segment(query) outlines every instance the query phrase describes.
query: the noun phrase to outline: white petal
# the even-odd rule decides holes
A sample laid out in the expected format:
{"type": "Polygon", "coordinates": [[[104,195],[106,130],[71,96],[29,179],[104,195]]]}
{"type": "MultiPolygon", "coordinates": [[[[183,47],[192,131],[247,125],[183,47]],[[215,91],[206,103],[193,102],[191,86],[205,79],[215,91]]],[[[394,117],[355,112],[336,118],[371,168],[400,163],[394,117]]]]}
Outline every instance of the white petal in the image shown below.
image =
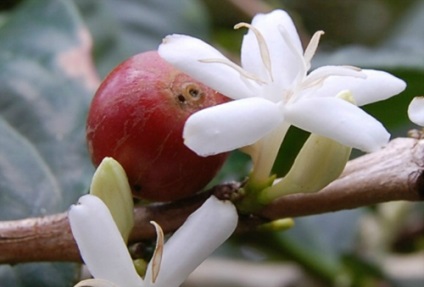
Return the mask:
{"type": "MultiPolygon", "coordinates": [[[[325,80],[331,77],[338,76],[340,77],[339,81],[344,81],[349,80],[352,78],[356,78],[365,79],[367,76],[359,69],[355,67],[347,66],[323,66],[318,68],[313,71],[307,76],[302,84],[306,87],[309,87],[314,84],[319,84],[321,85],[325,83],[325,80]],[[343,78],[341,77],[351,77],[349,78],[343,78]]],[[[333,95],[334,96],[337,94],[333,95]]]]}
{"type": "MultiPolygon", "coordinates": [[[[297,32],[293,22],[289,15],[284,10],[275,10],[267,14],[259,14],[254,17],[251,24],[261,33],[265,40],[270,55],[274,84],[279,86],[280,90],[292,83],[300,71],[304,70],[303,55],[303,49],[297,32]],[[286,32],[287,40],[282,36],[281,29],[286,32]]],[[[263,65],[257,40],[253,32],[249,31],[244,37],[241,50],[242,66],[248,71],[259,75],[263,78],[267,79],[268,73],[263,65]]]]}
{"type": "Polygon", "coordinates": [[[332,76],[327,79],[322,87],[316,91],[320,95],[333,97],[342,90],[350,90],[354,97],[357,105],[360,106],[387,99],[403,91],[407,84],[402,80],[384,71],[370,70],[363,69],[362,71],[367,76],[366,79],[342,77],[338,76],[332,76]]]}
{"type": "Polygon", "coordinates": [[[226,64],[221,63],[218,61],[229,62],[229,60],[213,47],[206,43],[198,39],[189,36],[181,35],[172,35],[166,37],[163,41],[158,50],[160,56],[180,70],[206,85],[227,96],[234,99],[256,96],[255,90],[258,86],[257,83],[241,76],[240,72],[226,64]],[[217,60],[218,62],[201,62],[203,60],[217,60]]]}
{"type": "MultiPolygon", "coordinates": [[[[176,287],[180,286],[190,273],[196,269],[200,264],[233,233],[237,225],[238,219],[237,211],[232,203],[228,201],[221,201],[212,195],[198,210],[193,213],[165,244],[160,271],[154,287],[176,287]]],[[[150,272],[147,270],[145,282],[149,287],[150,281],[150,272]]]]}
{"type": "Polygon", "coordinates": [[[372,117],[356,106],[348,102],[338,98],[331,98],[325,97],[323,98],[310,98],[299,101],[286,107],[285,114],[287,121],[296,126],[307,131],[321,135],[335,140],[345,145],[369,152],[374,151],[382,147],[388,142],[390,135],[382,125],[382,124],[372,117]]]}
{"type": "Polygon", "coordinates": [[[102,279],[87,279],[77,283],[74,287],[121,287],[112,282],[107,281],[102,279]]]}
{"type": "Polygon", "coordinates": [[[261,98],[249,98],[247,99],[239,100],[204,109],[191,115],[186,122],[183,134],[184,139],[187,146],[201,156],[205,156],[229,151],[249,145],[254,143],[280,124],[283,120],[283,116],[280,108],[277,104],[261,98]]]}
{"type": "Polygon", "coordinates": [[[424,97],[415,97],[411,102],[408,108],[408,115],[410,120],[414,123],[421,126],[424,126],[424,97]]]}
{"type": "Polygon", "coordinates": [[[116,225],[107,207],[98,197],[90,195],[85,195],[79,199],[79,204],[71,206],[68,216],[73,235],[76,241],[82,257],[90,272],[95,278],[107,280],[119,286],[142,286],[143,281],[137,274],[128,250],[116,225]]]}
{"type": "Polygon", "coordinates": [[[252,25],[254,26],[264,35],[265,39],[271,40],[277,38],[273,30],[277,26],[284,27],[288,34],[290,40],[294,46],[299,52],[303,53],[303,49],[301,41],[298,33],[293,21],[290,16],[286,11],[280,9],[276,9],[266,14],[258,14],[254,17],[252,21],[252,25]]]}

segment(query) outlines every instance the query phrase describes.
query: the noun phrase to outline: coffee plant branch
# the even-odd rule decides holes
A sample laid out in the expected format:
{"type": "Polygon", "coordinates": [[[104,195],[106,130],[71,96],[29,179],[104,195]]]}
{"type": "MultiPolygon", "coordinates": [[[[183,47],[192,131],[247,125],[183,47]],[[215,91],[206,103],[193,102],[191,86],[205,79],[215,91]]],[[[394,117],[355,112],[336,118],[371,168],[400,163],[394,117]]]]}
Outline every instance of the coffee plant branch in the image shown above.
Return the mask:
{"type": "MultiPolygon", "coordinates": [[[[409,138],[397,138],[389,143],[384,149],[349,161],[342,175],[336,180],[319,192],[311,194],[296,194],[283,197],[275,201],[261,210],[256,214],[240,216],[238,232],[250,231],[255,229],[259,224],[282,218],[304,216],[338,211],[392,201],[402,200],[407,201],[424,201],[424,140],[409,138]]],[[[72,235],[66,212],[42,217],[0,222],[0,264],[13,264],[27,262],[52,261],[81,261],[77,247],[72,235]]],[[[185,220],[188,216],[202,204],[211,193],[222,199],[233,198],[240,186],[239,182],[220,185],[187,199],[165,204],[155,204],[144,206],[137,206],[134,211],[135,219],[135,225],[129,240],[129,245],[145,240],[155,240],[155,230],[149,221],[154,220],[168,233],[175,231],[185,220]]]]}

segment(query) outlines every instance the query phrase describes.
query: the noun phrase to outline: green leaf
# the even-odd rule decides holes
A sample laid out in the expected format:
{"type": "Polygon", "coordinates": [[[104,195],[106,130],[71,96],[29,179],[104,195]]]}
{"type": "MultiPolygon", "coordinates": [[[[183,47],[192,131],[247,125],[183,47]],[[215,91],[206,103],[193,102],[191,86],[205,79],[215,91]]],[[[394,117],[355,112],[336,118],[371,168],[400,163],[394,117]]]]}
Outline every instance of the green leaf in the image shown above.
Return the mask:
{"type": "Polygon", "coordinates": [[[51,263],[46,262],[42,263],[30,263],[17,265],[13,267],[9,266],[1,266],[4,268],[0,268],[0,282],[1,286],[5,286],[24,287],[28,286],[33,287],[44,287],[73,286],[76,279],[76,274],[79,274],[79,265],[67,263],[51,263]],[[8,272],[5,277],[2,276],[4,271],[8,272]]]}
{"type": "Polygon", "coordinates": [[[231,258],[238,257],[244,259],[248,258],[256,260],[260,259],[270,261],[294,261],[305,269],[308,273],[313,275],[325,282],[325,286],[332,286],[340,277],[347,276],[344,263],[345,254],[352,254],[355,250],[358,227],[360,218],[364,215],[364,209],[355,209],[357,210],[343,211],[335,213],[311,216],[295,219],[294,227],[284,232],[254,232],[233,236],[233,242],[237,244],[237,247],[227,246],[227,253],[231,253],[231,258]]]}
{"type": "Polygon", "coordinates": [[[167,0],[118,0],[75,0],[94,38],[95,46],[95,59],[101,75],[105,76],[110,70],[122,61],[135,54],[150,50],[156,50],[164,37],[169,34],[180,33],[202,38],[208,35],[208,14],[200,1],[190,0],[171,1],[167,0]]]}
{"type": "Polygon", "coordinates": [[[364,67],[381,68],[391,70],[403,69],[424,70],[424,51],[422,48],[424,44],[424,29],[422,29],[424,22],[424,2],[420,1],[416,1],[415,5],[412,6],[410,10],[406,12],[397,24],[389,38],[376,47],[372,48],[351,45],[335,51],[320,53],[314,61],[317,66],[328,64],[347,64],[356,65],[360,67],[364,67]]]}
{"type": "MultiPolygon", "coordinates": [[[[32,145],[56,179],[59,193],[64,197],[60,209],[64,210],[82,193],[86,191],[92,172],[85,141],[85,118],[92,93],[97,84],[96,75],[85,71],[89,68],[87,42],[88,32],[82,24],[73,6],[64,1],[43,0],[26,2],[14,13],[10,19],[0,30],[0,95],[0,113],[4,120],[32,145]]],[[[22,164],[22,173],[28,173],[32,171],[22,164]]]]}
{"type": "Polygon", "coordinates": [[[280,233],[280,240],[281,248],[287,252],[291,257],[316,274],[321,277],[329,279],[330,278],[335,279],[343,271],[342,260],[343,255],[353,251],[355,239],[357,233],[358,221],[363,213],[360,208],[355,210],[338,212],[337,214],[326,214],[307,217],[295,220],[295,227],[283,233],[280,233]]]}
{"type": "MultiPolygon", "coordinates": [[[[91,96],[98,83],[98,78],[94,72],[89,54],[90,44],[89,34],[70,1],[58,0],[34,0],[22,2],[10,15],[0,28],[0,186],[0,220],[6,220],[37,216],[64,211],[82,194],[87,191],[93,170],[85,143],[85,119],[91,96]]],[[[0,286],[29,286],[71,286],[74,282],[78,265],[60,263],[31,263],[12,266],[6,265],[0,266],[0,286]]]]}
{"type": "Polygon", "coordinates": [[[43,214],[47,212],[58,212],[62,199],[62,195],[59,191],[59,184],[49,167],[41,157],[38,151],[29,141],[10,126],[7,122],[0,118],[0,190],[0,205],[1,203],[0,215],[2,220],[10,220],[43,214]]]}

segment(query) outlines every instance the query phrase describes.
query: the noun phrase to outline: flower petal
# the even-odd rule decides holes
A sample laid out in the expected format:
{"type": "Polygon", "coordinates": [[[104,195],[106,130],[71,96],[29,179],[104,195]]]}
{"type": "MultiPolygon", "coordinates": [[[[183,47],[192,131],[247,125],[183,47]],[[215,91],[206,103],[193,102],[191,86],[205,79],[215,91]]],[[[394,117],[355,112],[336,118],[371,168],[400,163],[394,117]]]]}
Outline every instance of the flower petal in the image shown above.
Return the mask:
{"type": "Polygon", "coordinates": [[[408,115],[410,120],[414,123],[421,126],[424,126],[424,97],[415,97],[411,102],[408,108],[408,115]]]}
{"type": "Polygon", "coordinates": [[[80,198],[79,204],[71,206],[68,216],[72,232],[78,246],[81,255],[91,274],[97,279],[102,279],[114,283],[119,286],[142,286],[143,281],[136,272],[126,245],[108,209],[101,199],[92,195],[85,195],[80,198]]]}
{"type": "MultiPolygon", "coordinates": [[[[217,248],[231,235],[237,226],[238,218],[237,212],[233,204],[228,201],[221,201],[212,195],[198,210],[193,213],[165,244],[160,271],[154,286],[159,287],[179,287],[192,271],[196,268],[217,248]]],[[[145,283],[150,287],[151,281],[149,269],[146,274],[145,283]]]]}
{"type": "MultiPolygon", "coordinates": [[[[313,87],[315,85],[324,83],[326,79],[336,76],[341,77],[345,77],[338,80],[342,81],[348,81],[352,78],[356,78],[365,79],[367,76],[359,68],[348,66],[322,66],[309,73],[302,84],[303,88],[313,87]],[[346,77],[350,77],[347,80],[346,77]]],[[[337,95],[340,91],[333,95],[333,96],[337,95]]],[[[317,95],[312,94],[313,97],[317,95]]]]}
{"type": "Polygon", "coordinates": [[[322,87],[316,90],[317,95],[328,96],[333,97],[343,90],[350,90],[354,97],[357,105],[360,106],[379,101],[384,100],[402,92],[406,88],[406,83],[402,80],[384,71],[362,69],[362,71],[367,76],[366,79],[335,76],[330,76],[324,83],[322,87]]]}
{"type": "Polygon", "coordinates": [[[79,282],[73,287],[121,287],[115,284],[116,283],[111,282],[101,279],[86,279],[84,280],[79,282]]]}
{"type": "Polygon", "coordinates": [[[229,151],[249,145],[254,143],[280,124],[283,119],[282,113],[280,107],[276,104],[262,98],[249,98],[247,99],[239,100],[204,109],[191,115],[186,122],[183,134],[184,139],[187,146],[201,156],[206,156],[229,151]]]}
{"type": "Polygon", "coordinates": [[[230,63],[235,66],[236,65],[232,63],[217,50],[208,44],[196,38],[183,35],[170,35],[165,38],[158,49],[160,56],[180,70],[189,75],[193,78],[212,88],[228,97],[235,99],[256,96],[255,90],[259,84],[241,75],[242,71],[240,66],[238,70],[224,63],[230,63]],[[206,60],[208,62],[201,62],[206,60]]]}
{"type": "Polygon", "coordinates": [[[310,98],[298,101],[286,107],[285,112],[286,120],[292,124],[304,130],[324,136],[335,140],[345,145],[369,152],[374,151],[382,147],[388,142],[390,135],[382,125],[381,123],[356,106],[348,102],[338,98],[333,98],[326,97],[322,98],[310,98]]]}
{"type": "MultiPolygon", "coordinates": [[[[254,17],[251,24],[262,34],[269,52],[272,68],[273,83],[281,89],[291,84],[300,71],[306,73],[303,61],[303,49],[297,31],[291,18],[284,10],[275,10],[267,14],[259,14],[254,17]],[[281,29],[283,29],[287,38],[282,37],[281,29]]],[[[243,68],[252,73],[258,74],[261,78],[268,79],[269,74],[266,70],[261,57],[258,42],[253,32],[250,29],[243,39],[241,54],[242,64],[243,68]]]]}

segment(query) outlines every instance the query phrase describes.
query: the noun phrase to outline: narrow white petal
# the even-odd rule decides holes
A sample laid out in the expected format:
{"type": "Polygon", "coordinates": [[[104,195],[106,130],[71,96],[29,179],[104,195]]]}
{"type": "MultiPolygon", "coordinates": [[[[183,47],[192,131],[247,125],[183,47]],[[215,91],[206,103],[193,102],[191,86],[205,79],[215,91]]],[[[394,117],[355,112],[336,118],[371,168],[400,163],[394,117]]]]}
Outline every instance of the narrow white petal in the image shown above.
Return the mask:
{"type": "Polygon", "coordinates": [[[421,126],[424,126],[424,97],[415,97],[411,102],[408,108],[408,115],[410,120],[414,123],[421,126]]]}
{"type": "Polygon", "coordinates": [[[324,83],[322,87],[317,90],[317,94],[324,96],[334,96],[342,90],[350,90],[354,97],[357,105],[360,106],[387,99],[402,92],[406,87],[406,83],[402,80],[384,71],[362,69],[362,72],[366,75],[366,79],[335,76],[329,77],[324,83]]]}
{"type": "Polygon", "coordinates": [[[310,98],[299,101],[291,105],[287,106],[285,112],[286,120],[296,126],[307,131],[321,135],[335,140],[345,145],[369,152],[374,151],[382,147],[388,142],[390,135],[386,130],[381,123],[356,106],[348,102],[341,99],[323,97],[325,98],[310,98]]]}
{"type": "Polygon", "coordinates": [[[249,145],[254,143],[280,124],[283,120],[283,116],[280,107],[276,104],[262,98],[255,97],[241,100],[234,101],[205,109],[193,114],[186,122],[183,134],[184,139],[187,146],[198,154],[204,156],[226,152],[249,145]]]}
{"type": "Polygon", "coordinates": [[[256,82],[242,76],[239,71],[228,65],[221,63],[230,61],[217,50],[208,44],[196,38],[183,35],[172,35],[166,37],[163,42],[159,47],[158,51],[161,57],[173,65],[178,69],[189,75],[193,78],[223,94],[233,99],[238,99],[248,97],[256,96],[255,89],[259,87],[256,82]],[[208,62],[203,62],[205,60],[208,62]]]}
{"type": "MultiPolygon", "coordinates": [[[[272,72],[274,82],[273,84],[278,86],[280,90],[284,87],[290,85],[300,72],[304,72],[303,51],[301,43],[295,26],[289,15],[284,10],[275,10],[267,14],[259,14],[254,17],[251,24],[261,33],[264,39],[270,55],[272,72]],[[281,30],[283,28],[287,36],[286,40],[282,35],[281,30]]],[[[269,73],[263,64],[257,39],[251,30],[243,38],[241,57],[243,67],[250,72],[255,73],[266,79],[269,73]]]]}
{"type": "Polygon", "coordinates": [[[402,92],[406,88],[406,84],[403,80],[396,77],[388,73],[383,71],[371,70],[363,70],[367,76],[365,85],[362,81],[358,81],[359,85],[351,89],[356,101],[359,106],[387,99],[402,92]]]}
{"type": "Polygon", "coordinates": [[[109,281],[119,286],[141,286],[143,281],[137,274],[132,262],[129,252],[115,223],[108,209],[101,199],[95,196],[89,195],[81,197],[78,204],[71,206],[68,216],[72,232],[78,246],[81,255],[91,274],[97,279],[101,279],[109,281]]]}
{"type": "Polygon", "coordinates": [[[295,25],[289,14],[285,11],[280,9],[276,9],[266,14],[258,14],[253,18],[252,23],[264,36],[266,40],[272,40],[277,37],[274,32],[277,26],[283,27],[287,32],[291,42],[298,51],[303,53],[303,49],[301,41],[295,25]]]}
{"type": "Polygon", "coordinates": [[[77,283],[74,287],[121,287],[112,282],[107,281],[102,279],[87,279],[77,283]]]}
{"type": "MultiPolygon", "coordinates": [[[[237,212],[233,204],[228,201],[221,201],[212,195],[198,210],[193,213],[165,244],[161,266],[161,270],[154,286],[157,287],[176,287],[180,286],[190,273],[196,269],[203,261],[231,235],[237,226],[238,218],[237,212]]],[[[145,283],[149,285],[151,281],[149,269],[146,274],[145,283]]]]}

